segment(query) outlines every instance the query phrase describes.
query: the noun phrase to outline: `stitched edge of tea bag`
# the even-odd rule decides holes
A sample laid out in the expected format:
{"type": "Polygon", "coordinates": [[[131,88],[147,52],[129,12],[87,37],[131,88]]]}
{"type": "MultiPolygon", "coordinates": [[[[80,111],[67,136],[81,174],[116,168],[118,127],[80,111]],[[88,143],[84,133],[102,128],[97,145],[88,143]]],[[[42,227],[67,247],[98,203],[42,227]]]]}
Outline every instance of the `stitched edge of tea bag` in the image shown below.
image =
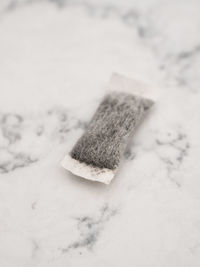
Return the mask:
{"type": "Polygon", "coordinates": [[[111,77],[107,86],[106,87],[107,91],[115,91],[120,92],[129,93],[133,95],[138,96],[142,98],[146,98],[153,101],[154,103],[158,98],[158,88],[155,87],[150,84],[146,84],[146,83],[139,80],[130,78],[125,76],[121,74],[116,73],[112,73],[111,77]]]}
{"type": "Polygon", "coordinates": [[[112,170],[105,168],[100,168],[90,165],[88,165],[82,162],[80,162],[74,159],[69,155],[66,155],[62,161],[61,162],[62,167],[63,167],[72,173],[85,179],[95,181],[101,182],[107,184],[109,184],[113,178],[115,174],[116,170],[112,170]]]}

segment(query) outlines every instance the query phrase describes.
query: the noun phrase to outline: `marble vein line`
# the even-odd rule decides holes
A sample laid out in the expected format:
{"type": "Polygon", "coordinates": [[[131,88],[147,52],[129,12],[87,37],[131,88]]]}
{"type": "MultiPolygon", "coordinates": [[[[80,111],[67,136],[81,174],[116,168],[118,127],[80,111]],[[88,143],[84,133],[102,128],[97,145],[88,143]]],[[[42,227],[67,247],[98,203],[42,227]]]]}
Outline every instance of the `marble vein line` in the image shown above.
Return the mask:
{"type": "Polygon", "coordinates": [[[44,157],[52,144],[61,143],[66,142],[71,131],[83,130],[86,126],[85,122],[73,116],[70,111],[62,108],[53,108],[41,114],[26,114],[4,113],[0,113],[0,173],[3,174],[9,173],[21,168],[27,167],[37,162],[44,157]]]}
{"type": "Polygon", "coordinates": [[[98,214],[96,214],[93,216],[83,216],[75,218],[75,219],[77,223],[77,229],[79,233],[79,239],[75,241],[70,244],[65,248],[60,249],[62,253],[67,253],[71,251],[72,250],[74,250],[79,249],[77,250],[86,249],[92,251],[100,235],[100,234],[104,227],[106,222],[108,222],[111,218],[117,214],[118,210],[116,209],[110,208],[108,204],[105,204],[100,210],[98,214]]]}
{"type": "Polygon", "coordinates": [[[187,157],[189,152],[190,144],[188,140],[187,135],[179,129],[173,136],[169,132],[163,139],[158,137],[155,140],[157,147],[158,148],[156,152],[161,161],[163,162],[166,167],[167,173],[168,178],[173,182],[179,187],[181,186],[181,182],[177,181],[173,176],[173,172],[179,169],[184,161],[185,157],[187,157]],[[171,148],[173,152],[169,152],[166,157],[165,149],[166,147],[170,147],[171,148]]]}

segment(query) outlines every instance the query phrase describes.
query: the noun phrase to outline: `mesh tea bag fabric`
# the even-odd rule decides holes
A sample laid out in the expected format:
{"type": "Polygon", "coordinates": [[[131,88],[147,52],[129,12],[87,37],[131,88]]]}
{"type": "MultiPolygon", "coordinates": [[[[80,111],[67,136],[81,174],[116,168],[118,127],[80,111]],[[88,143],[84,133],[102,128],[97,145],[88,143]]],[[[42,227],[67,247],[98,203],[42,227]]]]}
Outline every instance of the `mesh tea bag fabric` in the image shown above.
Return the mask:
{"type": "Polygon", "coordinates": [[[88,125],[87,129],[79,139],[70,152],[62,161],[62,166],[77,175],[90,180],[97,181],[109,184],[116,172],[118,168],[125,149],[131,136],[139,123],[154,103],[151,99],[144,97],[144,93],[139,84],[121,75],[114,74],[111,79],[108,92],[104,97],[88,125]]]}

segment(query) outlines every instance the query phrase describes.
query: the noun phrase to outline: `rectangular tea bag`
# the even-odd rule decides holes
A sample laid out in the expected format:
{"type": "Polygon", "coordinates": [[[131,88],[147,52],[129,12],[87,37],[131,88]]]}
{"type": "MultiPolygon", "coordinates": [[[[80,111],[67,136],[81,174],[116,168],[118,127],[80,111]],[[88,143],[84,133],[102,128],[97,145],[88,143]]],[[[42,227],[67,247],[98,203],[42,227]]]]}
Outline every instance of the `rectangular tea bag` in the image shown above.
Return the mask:
{"type": "Polygon", "coordinates": [[[101,182],[107,184],[112,180],[118,168],[125,149],[128,142],[135,129],[146,113],[154,103],[152,99],[144,97],[151,92],[139,82],[136,82],[118,74],[113,74],[109,84],[109,89],[99,105],[86,130],[74,146],[69,154],[62,161],[62,166],[74,174],[89,180],[101,182]]]}

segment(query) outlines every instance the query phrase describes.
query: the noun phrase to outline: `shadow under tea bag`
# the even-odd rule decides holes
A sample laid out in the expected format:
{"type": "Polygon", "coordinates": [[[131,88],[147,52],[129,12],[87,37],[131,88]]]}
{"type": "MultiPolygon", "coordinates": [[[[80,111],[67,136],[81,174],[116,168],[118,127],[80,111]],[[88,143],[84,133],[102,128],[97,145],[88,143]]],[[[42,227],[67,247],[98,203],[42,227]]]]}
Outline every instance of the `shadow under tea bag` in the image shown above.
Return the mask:
{"type": "Polygon", "coordinates": [[[65,156],[61,163],[62,166],[74,174],[89,180],[101,182],[107,184],[109,184],[118,169],[120,161],[130,137],[148,110],[150,109],[154,102],[148,95],[151,94],[150,90],[140,83],[118,74],[113,74],[110,81],[108,91],[99,105],[86,130],[74,146],[69,154],[65,156]]]}

